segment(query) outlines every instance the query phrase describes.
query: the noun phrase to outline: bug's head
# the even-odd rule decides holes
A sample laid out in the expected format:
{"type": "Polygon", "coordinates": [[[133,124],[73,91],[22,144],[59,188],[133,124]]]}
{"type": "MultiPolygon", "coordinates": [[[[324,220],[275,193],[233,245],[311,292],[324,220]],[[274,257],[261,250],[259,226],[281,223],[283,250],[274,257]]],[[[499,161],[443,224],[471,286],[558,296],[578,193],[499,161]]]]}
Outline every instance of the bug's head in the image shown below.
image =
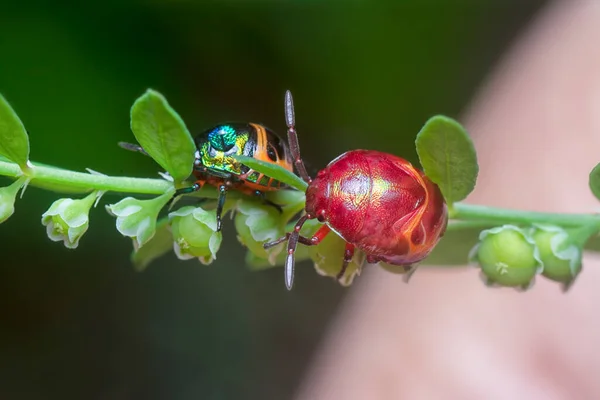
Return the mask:
{"type": "Polygon", "coordinates": [[[328,168],[320,171],[308,186],[306,193],[306,202],[305,209],[307,213],[314,216],[322,222],[324,219],[323,212],[327,212],[329,200],[329,173],[328,168]]]}

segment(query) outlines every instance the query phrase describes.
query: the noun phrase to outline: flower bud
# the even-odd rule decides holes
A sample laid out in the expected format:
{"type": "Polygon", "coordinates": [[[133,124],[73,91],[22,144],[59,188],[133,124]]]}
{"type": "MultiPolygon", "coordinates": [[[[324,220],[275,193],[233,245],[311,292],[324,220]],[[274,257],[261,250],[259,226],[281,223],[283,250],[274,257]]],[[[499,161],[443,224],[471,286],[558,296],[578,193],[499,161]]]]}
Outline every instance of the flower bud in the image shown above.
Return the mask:
{"type": "Polygon", "coordinates": [[[285,242],[268,250],[264,250],[263,243],[276,240],[285,235],[285,222],[276,208],[256,201],[246,200],[240,200],[237,204],[237,212],[234,219],[235,226],[238,233],[238,240],[245,246],[255,255],[260,258],[268,260],[269,264],[275,265],[277,256],[285,246],[285,242]]]}
{"type": "Polygon", "coordinates": [[[125,198],[115,204],[105,206],[108,212],[112,215],[117,217],[116,226],[118,231],[123,235],[132,238],[135,250],[139,249],[154,236],[156,229],[156,221],[161,210],[174,194],[170,191],[151,200],[140,200],[130,197],[125,198]]]}
{"type": "Polygon", "coordinates": [[[582,247],[578,246],[572,239],[567,231],[561,227],[548,225],[535,225],[530,234],[539,249],[540,257],[543,263],[544,267],[542,275],[552,280],[566,284],[568,287],[580,272],[582,268],[582,247]]]}
{"type": "Polygon", "coordinates": [[[194,258],[198,258],[200,262],[206,265],[211,263],[216,258],[216,254],[220,247],[222,239],[222,233],[217,231],[216,210],[205,210],[199,207],[187,206],[169,214],[174,243],[174,250],[178,258],[184,260],[194,258]]]}
{"type": "Polygon", "coordinates": [[[542,263],[539,256],[539,251],[533,240],[527,233],[518,227],[510,225],[506,225],[482,231],[479,237],[480,241],[471,251],[470,259],[477,262],[481,268],[483,277],[487,284],[521,288],[525,289],[531,286],[535,277],[542,269],[542,263]]]}
{"type": "MultiPolygon", "coordinates": [[[[342,268],[345,251],[346,242],[337,234],[331,233],[324,238],[318,245],[308,247],[309,253],[313,261],[316,271],[321,275],[336,278],[340,272],[342,268]]],[[[338,281],[341,285],[346,287],[351,285],[355,277],[360,275],[362,266],[365,260],[365,254],[361,251],[355,248],[355,252],[351,262],[348,265],[343,275],[338,281]]],[[[312,231],[317,231],[314,228],[312,231]]]]}
{"type": "Polygon", "coordinates": [[[49,208],[42,216],[42,224],[47,227],[47,235],[51,240],[56,242],[63,241],[65,246],[70,249],[74,249],[78,247],[79,241],[88,229],[89,225],[89,211],[98,197],[101,193],[94,191],[85,198],[76,200],[69,198],[63,198],[56,201],[49,208]]]}
{"type": "Polygon", "coordinates": [[[15,210],[14,205],[16,198],[16,196],[20,188],[24,186],[26,182],[26,178],[20,178],[8,186],[0,188],[0,223],[2,223],[12,216],[15,210]]]}

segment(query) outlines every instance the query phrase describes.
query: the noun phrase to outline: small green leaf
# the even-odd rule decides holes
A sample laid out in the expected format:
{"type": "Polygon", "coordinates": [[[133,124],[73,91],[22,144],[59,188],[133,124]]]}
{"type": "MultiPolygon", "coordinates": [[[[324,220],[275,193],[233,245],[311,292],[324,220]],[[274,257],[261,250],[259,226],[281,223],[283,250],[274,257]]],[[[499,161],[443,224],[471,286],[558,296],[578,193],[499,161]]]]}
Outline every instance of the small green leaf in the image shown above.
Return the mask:
{"type": "Polygon", "coordinates": [[[592,170],[589,175],[589,186],[592,192],[596,198],[600,200],[600,164],[599,162],[592,170]]]}
{"type": "Polygon", "coordinates": [[[147,153],[178,182],[185,180],[191,175],[195,156],[195,144],[184,122],[174,109],[170,107],[166,99],[158,92],[148,89],[146,93],[137,99],[131,108],[131,129],[138,142],[147,153]]]}
{"type": "Polygon", "coordinates": [[[173,239],[169,224],[168,218],[166,217],[157,222],[155,235],[150,240],[147,245],[140,248],[132,254],[131,259],[137,271],[143,271],[151,262],[173,249],[173,239]]]}
{"type": "Polygon", "coordinates": [[[454,120],[444,116],[438,115],[429,119],[418,134],[416,140],[416,149],[425,174],[435,183],[439,186],[446,200],[450,204],[463,200],[474,189],[478,173],[478,166],[476,153],[472,142],[469,136],[462,126],[454,120]]]}
{"type": "Polygon", "coordinates": [[[243,156],[237,156],[238,155],[232,157],[251,168],[272,178],[280,181],[294,188],[303,192],[306,191],[308,186],[306,182],[292,172],[272,163],[265,162],[251,157],[243,156]]]}
{"type": "Polygon", "coordinates": [[[29,156],[29,142],[27,132],[22,122],[5,98],[0,93],[0,155],[4,156],[21,167],[21,169],[26,169],[29,156]]]}

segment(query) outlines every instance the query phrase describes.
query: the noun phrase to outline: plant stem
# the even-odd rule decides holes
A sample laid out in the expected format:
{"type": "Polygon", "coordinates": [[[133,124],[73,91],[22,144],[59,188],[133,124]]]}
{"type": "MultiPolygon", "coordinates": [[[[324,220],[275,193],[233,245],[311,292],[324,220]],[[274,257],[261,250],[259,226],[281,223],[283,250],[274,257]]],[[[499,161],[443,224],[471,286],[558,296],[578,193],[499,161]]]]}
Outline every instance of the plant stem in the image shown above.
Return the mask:
{"type": "Polygon", "coordinates": [[[487,222],[499,224],[510,223],[521,224],[544,223],[570,227],[593,224],[600,227],[600,215],[590,214],[549,213],[488,207],[479,205],[466,204],[460,203],[455,203],[451,215],[452,219],[472,221],[477,221],[482,220],[487,222]]]}
{"type": "MultiPolygon", "coordinates": [[[[66,191],[85,192],[95,190],[129,193],[146,194],[163,194],[174,186],[172,183],[162,179],[133,178],[129,177],[118,177],[77,172],[62,169],[38,164],[35,164],[31,171],[27,176],[31,179],[30,184],[33,186],[38,186],[50,188],[56,187],[60,191],[64,190],[66,191]]],[[[0,176],[17,177],[22,176],[22,172],[16,163],[0,161],[0,176]]]]}

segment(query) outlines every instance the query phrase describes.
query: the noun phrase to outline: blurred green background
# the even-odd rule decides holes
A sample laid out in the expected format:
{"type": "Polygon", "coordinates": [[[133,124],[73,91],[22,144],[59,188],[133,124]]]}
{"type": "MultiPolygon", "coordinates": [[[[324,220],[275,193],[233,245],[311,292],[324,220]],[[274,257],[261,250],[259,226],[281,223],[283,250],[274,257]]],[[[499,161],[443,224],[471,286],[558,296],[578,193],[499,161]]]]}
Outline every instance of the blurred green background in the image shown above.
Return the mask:
{"type": "MultiPolygon", "coordinates": [[[[438,112],[457,118],[494,63],[544,2],[500,1],[261,1],[217,2],[167,1],[137,2],[123,1],[72,4],[37,1],[4,1],[0,6],[0,90],[15,108],[30,132],[32,160],[77,170],[88,167],[106,174],[155,177],[159,169],[150,159],[119,149],[115,143],[134,139],[129,129],[129,107],[149,86],[163,93],[194,133],[222,120],[248,120],[263,123],[284,134],[283,93],[290,88],[295,96],[297,124],[304,158],[312,174],[346,149],[365,148],[384,150],[415,160],[413,137],[428,117],[438,112]]],[[[290,399],[346,290],[316,274],[309,263],[300,264],[294,291],[286,292],[281,268],[252,273],[244,266],[244,250],[238,243],[230,220],[225,226],[224,244],[215,263],[205,267],[194,261],[180,262],[171,253],[138,274],[129,263],[131,242],[116,232],[113,219],[100,207],[91,213],[91,227],[75,252],[49,240],[40,222],[42,214],[59,195],[29,187],[12,218],[1,225],[0,298],[0,399],[290,399]]],[[[103,199],[112,203],[119,198],[109,195],[103,199]]]]}

